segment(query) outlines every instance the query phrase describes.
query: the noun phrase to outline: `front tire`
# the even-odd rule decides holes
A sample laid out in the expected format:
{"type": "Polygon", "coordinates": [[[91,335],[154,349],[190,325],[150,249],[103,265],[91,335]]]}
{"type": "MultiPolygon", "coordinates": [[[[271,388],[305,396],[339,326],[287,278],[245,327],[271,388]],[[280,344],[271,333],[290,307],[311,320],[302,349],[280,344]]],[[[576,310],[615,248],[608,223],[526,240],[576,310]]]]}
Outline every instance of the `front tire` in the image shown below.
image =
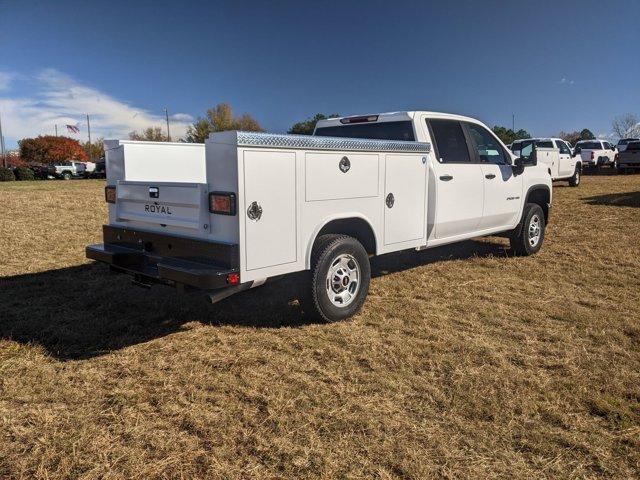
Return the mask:
{"type": "Polygon", "coordinates": [[[575,169],[574,175],[569,179],[569,185],[572,187],[578,187],[580,183],[581,179],[581,170],[579,165],[577,165],[575,169]]]}
{"type": "Polygon", "coordinates": [[[542,208],[537,204],[527,203],[525,206],[521,223],[516,228],[512,233],[510,237],[510,244],[513,251],[520,256],[528,256],[537,253],[542,246],[544,240],[545,230],[545,217],[542,208]]]}
{"type": "Polygon", "coordinates": [[[302,297],[302,306],[306,314],[313,318],[327,322],[335,322],[343,320],[357,313],[362,306],[367,296],[370,283],[371,273],[368,255],[362,244],[352,237],[345,235],[331,234],[322,236],[317,239],[312,253],[310,277],[302,297]]]}

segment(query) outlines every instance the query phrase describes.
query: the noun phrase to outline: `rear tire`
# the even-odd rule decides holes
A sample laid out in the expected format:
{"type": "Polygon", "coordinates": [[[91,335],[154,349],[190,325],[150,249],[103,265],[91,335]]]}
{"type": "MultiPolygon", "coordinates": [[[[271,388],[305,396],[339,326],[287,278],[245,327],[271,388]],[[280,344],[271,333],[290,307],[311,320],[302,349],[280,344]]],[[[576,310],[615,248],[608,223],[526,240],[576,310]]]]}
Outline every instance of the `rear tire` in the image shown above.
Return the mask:
{"type": "Polygon", "coordinates": [[[71,173],[67,172],[63,172],[62,177],[63,180],[71,180],[72,176],[71,173]]]}
{"type": "Polygon", "coordinates": [[[580,183],[581,179],[581,170],[579,165],[576,165],[575,171],[573,176],[569,179],[569,185],[572,187],[578,187],[580,183]]]}
{"type": "Polygon", "coordinates": [[[544,239],[546,226],[544,213],[541,207],[537,204],[527,203],[525,206],[522,219],[520,223],[512,233],[510,237],[510,244],[513,251],[520,256],[528,256],[537,253],[542,246],[544,239]]]}
{"type": "Polygon", "coordinates": [[[371,273],[368,255],[362,244],[352,237],[336,234],[323,235],[317,239],[312,252],[311,265],[309,276],[301,296],[301,305],[305,314],[312,318],[326,322],[335,322],[343,320],[357,313],[362,306],[367,296],[370,283],[371,273]]]}

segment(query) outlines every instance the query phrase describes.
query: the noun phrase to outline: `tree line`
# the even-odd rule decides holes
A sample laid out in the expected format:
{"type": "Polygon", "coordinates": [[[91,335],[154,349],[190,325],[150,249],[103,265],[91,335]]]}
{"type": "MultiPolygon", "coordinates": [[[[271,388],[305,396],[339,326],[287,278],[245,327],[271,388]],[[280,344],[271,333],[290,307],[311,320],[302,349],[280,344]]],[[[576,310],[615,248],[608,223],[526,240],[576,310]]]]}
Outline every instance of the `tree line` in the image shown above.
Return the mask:
{"type": "MultiPolygon", "coordinates": [[[[20,157],[12,162],[17,166],[29,163],[50,164],[65,161],[98,161],[104,157],[103,138],[91,143],[87,142],[82,143],[77,140],[62,136],[45,135],[34,138],[26,138],[18,142],[20,149],[20,157]]],[[[259,132],[264,131],[259,122],[248,113],[236,116],[229,104],[221,103],[207,110],[203,116],[197,118],[187,129],[185,136],[177,141],[193,143],[204,143],[211,133],[234,130],[254,131],[259,132]]],[[[640,122],[634,114],[626,114],[615,118],[612,124],[612,131],[619,139],[628,136],[640,136],[640,122]]],[[[328,118],[341,116],[336,113],[328,115],[319,113],[292,125],[288,132],[289,134],[311,135],[318,121],[328,118]]],[[[161,126],[151,126],[141,131],[134,131],[129,134],[129,139],[161,142],[170,140],[161,126]]],[[[495,125],[492,130],[505,144],[511,144],[513,141],[532,137],[528,131],[521,129],[514,131],[503,126],[495,125]]],[[[585,128],[579,131],[568,132],[562,131],[558,133],[559,137],[574,145],[579,140],[595,139],[595,135],[589,129],[585,128]]]]}

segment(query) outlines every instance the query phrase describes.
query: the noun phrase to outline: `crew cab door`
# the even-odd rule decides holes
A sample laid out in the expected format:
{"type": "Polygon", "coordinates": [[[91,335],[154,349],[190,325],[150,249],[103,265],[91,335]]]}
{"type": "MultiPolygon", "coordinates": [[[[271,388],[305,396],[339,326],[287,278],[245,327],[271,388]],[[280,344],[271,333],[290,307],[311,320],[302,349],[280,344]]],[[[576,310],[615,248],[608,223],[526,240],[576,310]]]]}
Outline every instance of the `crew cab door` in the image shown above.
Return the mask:
{"type": "MultiPolygon", "coordinates": [[[[564,177],[572,175],[574,170],[574,162],[571,155],[571,151],[564,141],[556,140],[555,142],[557,146],[559,153],[558,177],[564,177]]],[[[557,175],[553,175],[554,177],[557,175]]]]}
{"type": "Polygon", "coordinates": [[[510,227],[516,223],[519,212],[520,200],[522,192],[522,175],[514,175],[512,166],[506,161],[509,157],[508,153],[493,134],[480,125],[472,123],[464,123],[466,129],[473,148],[474,161],[479,163],[482,171],[484,192],[482,217],[478,229],[483,230],[501,227],[510,227]]]}
{"type": "Polygon", "coordinates": [[[443,239],[477,231],[482,216],[483,202],[483,176],[480,164],[472,161],[472,152],[467,141],[467,136],[461,123],[455,120],[435,119],[428,119],[427,124],[433,144],[436,160],[433,164],[435,183],[435,196],[431,197],[435,202],[435,239],[443,239]]]}

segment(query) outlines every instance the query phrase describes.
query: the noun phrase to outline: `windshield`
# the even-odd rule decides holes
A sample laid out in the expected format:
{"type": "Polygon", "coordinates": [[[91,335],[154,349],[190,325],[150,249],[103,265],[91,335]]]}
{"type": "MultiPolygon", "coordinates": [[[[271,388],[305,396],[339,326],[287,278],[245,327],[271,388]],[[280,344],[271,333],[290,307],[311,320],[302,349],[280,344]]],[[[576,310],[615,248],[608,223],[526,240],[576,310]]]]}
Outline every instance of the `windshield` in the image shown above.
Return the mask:
{"type": "Polygon", "coordinates": [[[628,138],[626,139],[621,139],[618,143],[618,145],[626,145],[630,143],[631,142],[636,141],[639,139],[628,138]]]}
{"type": "Polygon", "coordinates": [[[314,135],[319,136],[326,136],[391,140],[414,141],[415,139],[412,122],[410,121],[396,121],[394,122],[386,122],[366,123],[325,127],[317,128],[314,135]]]}
{"type": "Polygon", "coordinates": [[[581,142],[576,145],[576,148],[578,148],[582,150],[597,150],[602,149],[600,142],[581,142]]]}

